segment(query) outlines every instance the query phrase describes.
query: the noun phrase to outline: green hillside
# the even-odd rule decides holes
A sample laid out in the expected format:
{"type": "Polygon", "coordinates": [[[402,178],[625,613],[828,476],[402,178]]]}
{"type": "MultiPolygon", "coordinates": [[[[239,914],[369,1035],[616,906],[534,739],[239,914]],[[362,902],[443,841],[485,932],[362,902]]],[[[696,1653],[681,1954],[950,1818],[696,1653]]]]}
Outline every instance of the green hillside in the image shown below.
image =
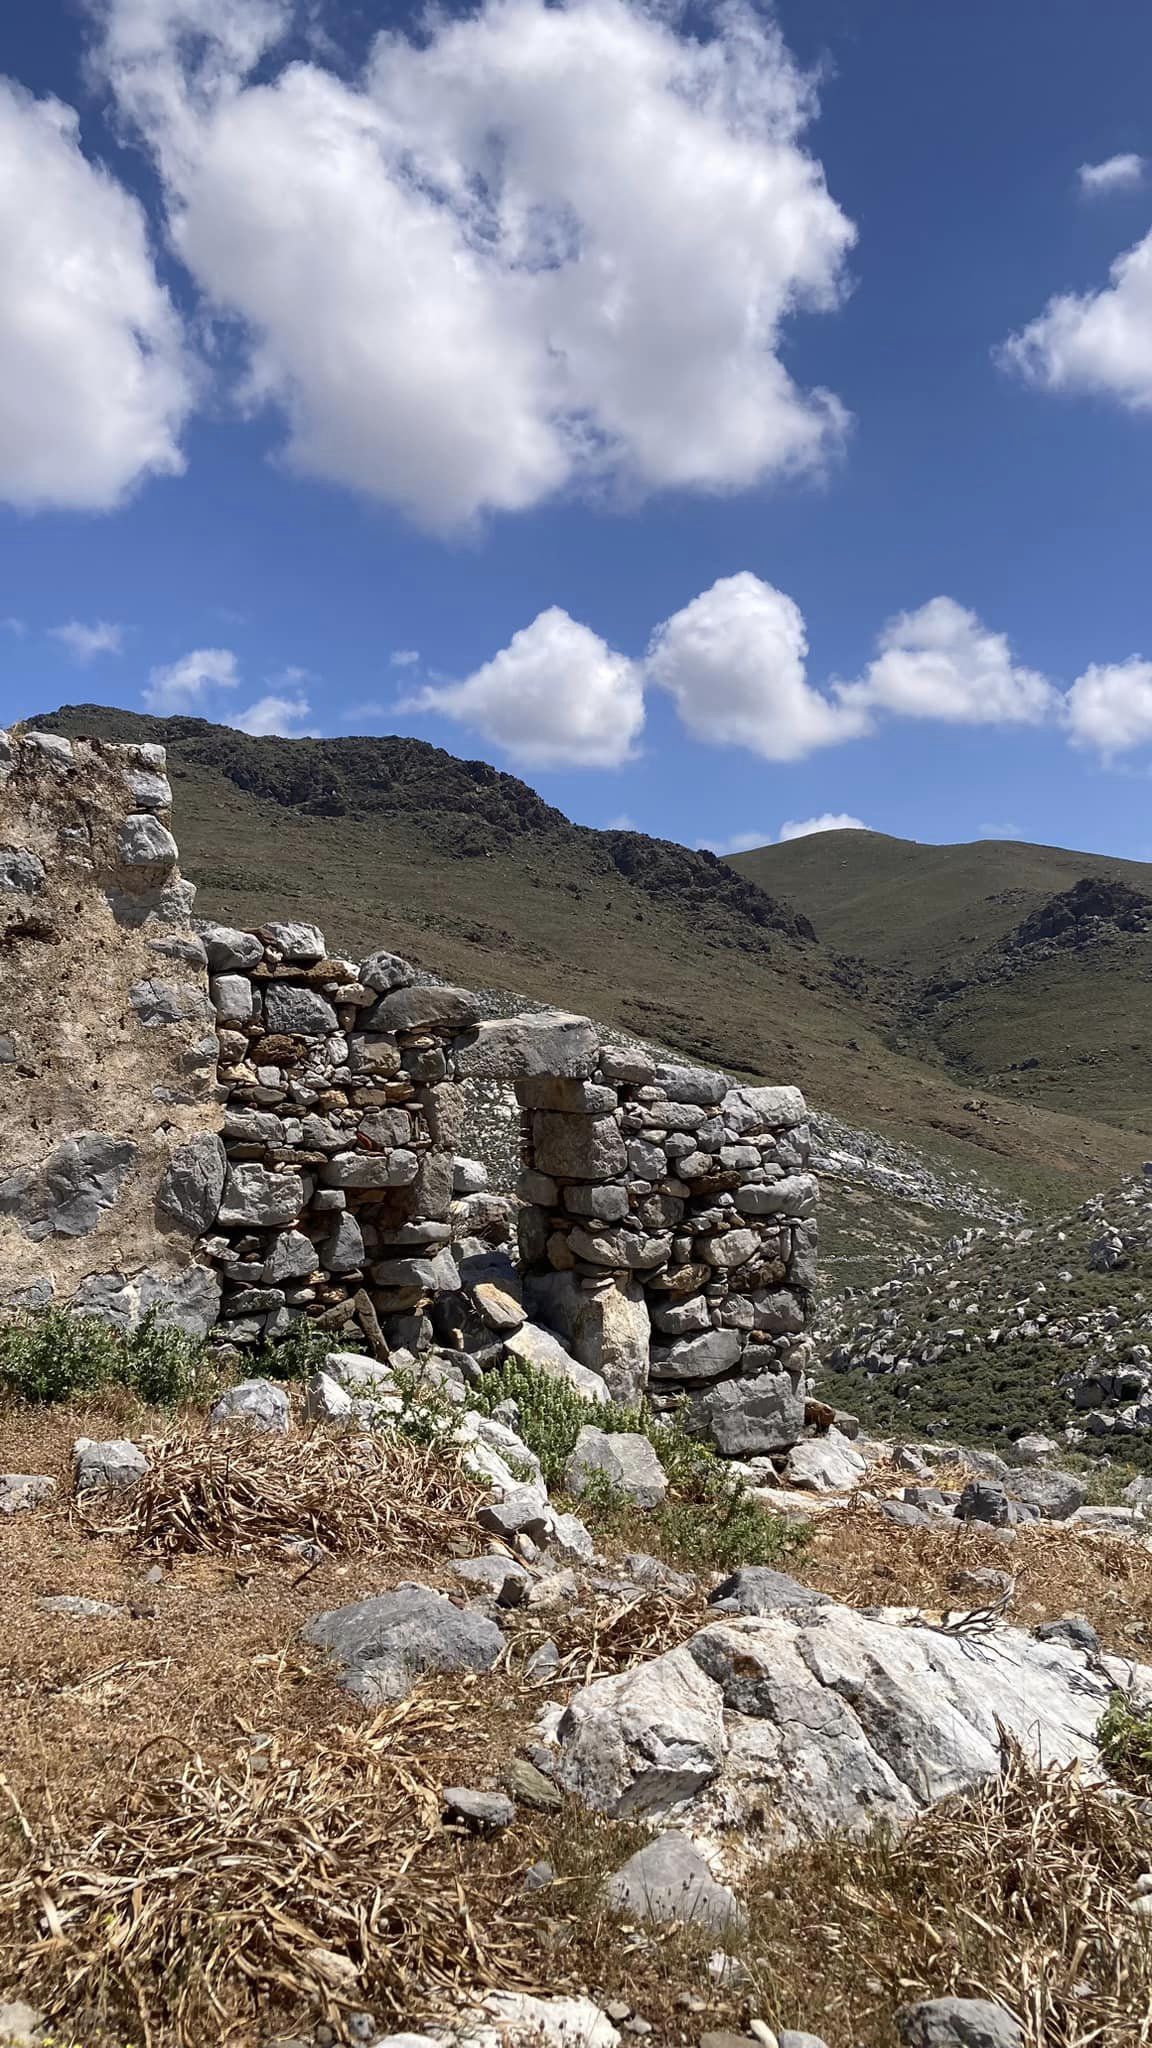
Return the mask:
{"type": "Polygon", "coordinates": [[[919,1053],[905,1036],[889,973],[846,960],[839,935],[828,940],[797,890],[793,901],[713,856],[630,832],[599,832],[573,825],[520,780],[409,738],[256,739],[191,718],[161,720],[87,704],[36,721],[74,735],[160,740],[168,747],[183,868],[199,886],[201,913],[249,924],[286,914],[316,918],[333,944],[354,955],[383,943],[466,985],[513,990],[613,1021],[701,1060],[799,1083],[815,1102],[850,1121],[927,1149],[1013,1193],[1048,1201],[1072,1181],[1086,1191],[1132,1168],[1152,1144],[1152,1114],[1142,1129],[1116,1129],[1097,1114],[1091,1087],[1054,1111],[1025,1092],[1006,1089],[990,1114],[965,1108],[972,1086],[927,1039],[919,1053]]]}
{"type": "Polygon", "coordinates": [[[857,954],[886,993],[900,1043],[921,1060],[939,1058],[972,1086],[1060,1111],[1084,1112],[1132,1132],[1147,1130],[1152,1102],[1152,866],[1067,850],[1004,842],[925,847],[864,831],[819,834],[736,857],[730,865],[762,887],[784,893],[809,916],[828,942],[857,954]]]}

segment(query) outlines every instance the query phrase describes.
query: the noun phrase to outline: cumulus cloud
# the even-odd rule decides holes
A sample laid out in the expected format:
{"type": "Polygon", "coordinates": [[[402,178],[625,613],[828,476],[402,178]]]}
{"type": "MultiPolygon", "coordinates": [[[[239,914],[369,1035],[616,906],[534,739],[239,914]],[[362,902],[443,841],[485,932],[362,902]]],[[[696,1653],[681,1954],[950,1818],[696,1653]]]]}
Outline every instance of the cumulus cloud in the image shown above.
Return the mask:
{"type": "Polygon", "coordinates": [[[430,14],[415,37],[383,32],[359,77],[310,61],[277,66],[273,48],[297,9],[268,0],[110,0],[102,61],[121,108],[151,143],[165,184],[175,247],[211,303],[239,322],[247,344],[247,401],[277,408],[287,423],[287,457],[296,467],[390,501],[434,526],[465,522],[487,510],[519,511],[569,487],[737,489],[822,465],[845,428],[844,410],[829,392],[801,390],[782,362],[783,328],[797,311],[834,309],[844,293],[844,261],[856,234],[803,142],[816,101],[775,26],[740,0],[717,6],[699,37],[680,29],[672,12],[616,0],[486,0],[469,15],[430,14]]]}
{"type": "Polygon", "coordinates": [[[271,693],[258,700],[245,711],[228,721],[234,728],[251,736],[305,736],[299,729],[312,712],[309,702],[300,692],[292,697],[271,693]]]}
{"type": "Polygon", "coordinates": [[[767,829],[762,829],[736,833],[724,839],[700,842],[706,849],[724,857],[823,832],[853,829],[870,830],[861,819],[846,813],[825,813],[802,821],[786,821],[776,834],[767,829]]]}
{"type": "Polygon", "coordinates": [[[1110,397],[1132,410],[1152,410],[1152,232],[1112,263],[1108,284],[1093,293],[1054,295],[1041,315],[1005,343],[999,352],[1001,362],[1036,386],[1053,393],[1096,394],[1110,397]]]}
{"type": "Polygon", "coordinates": [[[239,682],[237,659],[233,651],[222,649],[201,649],[190,653],[170,666],[152,668],[148,686],[142,692],[144,703],[151,712],[161,716],[199,709],[206,695],[214,690],[236,688],[239,682]]]}
{"type": "Polygon", "coordinates": [[[1107,758],[1152,743],[1152,663],[1134,656],[1124,663],[1091,666],[1075,681],[1065,700],[1065,718],[1074,743],[1094,747],[1107,758]]]}
{"type": "Polygon", "coordinates": [[[987,628],[976,614],[944,595],[890,621],[879,636],[879,653],[858,682],[839,687],[842,706],[966,724],[1037,724],[1050,716],[1057,702],[1057,694],[1044,675],[1015,663],[1007,636],[987,628]]]}
{"type": "Polygon", "coordinates": [[[848,830],[872,830],[862,819],[848,813],[825,813],[800,821],[787,821],[780,827],[779,838],[781,843],[825,832],[848,830]]]}
{"type": "Polygon", "coordinates": [[[390,665],[394,667],[405,668],[419,665],[420,657],[418,650],[408,649],[397,649],[390,655],[390,665]]]}
{"type": "Polygon", "coordinates": [[[430,710],[472,726],[522,765],[539,768],[567,765],[610,769],[631,758],[644,723],[643,683],[639,667],[559,607],[551,607],[515,635],[505,648],[464,681],[429,684],[401,704],[400,708],[430,710]]]}
{"type": "Polygon", "coordinates": [[[79,663],[86,663],[102,654],[120,654],[123,649],[123,628],[101,620],[89,626],[75,620],[60,626],[48,629],[49,636],[64,646],[79,663]]]}
{"type": "Polygon", "coordinates": [[[112,509],[147,476],[177,473],[184,467],[178,439],[191,405],[192,391],[178,319],[155,272],[142,209],[113,178],[83,155],[75,111],[54,99],[38,100],[0,77],[0,462],[0,499],[24,509],[112,509]]]}
{"type": "Polygon", "coordinates": [[[740,745],[772,761],[794,761],[818,748],[859,736],[869,724],[865,711],[830,700],[809,684],[806,674],[807,640],[803,616],[795,601],[748,571],[720,580],[661,625],[651,639],[646,666],[649,679],[672,695],[682,722],[694,736],[710,743],[740,745]]]}
{"type": "Polygon", "coordinates": [[[1080,191],[1088,197],[1105,196],[1119,190],[1139,188],[1143,184],[1146,165],[1144,157],[1132,151],[1115,155],[1099,163],[1080,165],[1078,172],[1080,191]]]}

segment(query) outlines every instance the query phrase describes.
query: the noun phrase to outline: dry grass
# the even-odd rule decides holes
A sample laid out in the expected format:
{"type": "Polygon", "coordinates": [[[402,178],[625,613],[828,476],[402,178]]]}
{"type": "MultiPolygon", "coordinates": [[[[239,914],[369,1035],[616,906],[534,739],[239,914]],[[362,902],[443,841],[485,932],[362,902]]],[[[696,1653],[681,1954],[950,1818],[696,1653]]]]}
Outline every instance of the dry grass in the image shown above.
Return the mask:
{"type": "MultiPolygon", "coordinates": [[[[567,1807],[555,1816],[521,1811],[499,1842],[470,1842],[439,1828],[439,1787],[498,1782],[505,1759],[524,1748],[543,1698],[667,1649],[698,1626],[699,1610],[656,1591],[509,1613],[507,1667],[479,1680],[441,1680],[373,1719],[334,1687],[326,1662],[299,1641],[305,1619],[413,1574],[459,1594],[451,1567],[467,1523],[469,1484],[419,1446],[376,1447],[405,1463],[367,1477],[340,1438],[193,1442],[185,1434],[157,1447],[154,1479],[116,1532],[94,1530],[67,1502],[0,1526],[6,1595],[0,1614],[4,1794],[0,1795],[0,1997],[18,1986],[92,2048],[246,2048],[361,2006],[392,2026],[424,2026],[463,1996],[496,1984],[625,1998],[655,2026],[655,2043],[694,2043],[702,2029],[763,2019],[820,2032],[834,2048],[892,2048],[891,2012],[904,2000],[950,1990],[1001,1997],[1025,2021],[1027,2048],[1152,2048],[1152,1948],[1125,1906],[1152,1849],[1147,1822],[1068,1772],[1039,1773],[1014,1754],[1003,1785],[919,1819],[901,1841],[828,1842],[794,1850],[745,1886],[752,1924],[741,1948],[749,1986],[721,1988],[707,1974],[708,1939],[687,1932],[620,1928],[598,1905],[599,1881],[637,1847],[642,1831],[567,1807]],[[37,1609],[42,1593],[87,1593],[123,1604],[124,1617],[80,1624],[37,1609]],[[523,1683],[522,1658],[547,1634],[561,1646],[562,1670],[542,1687],[523,1683]],[[323,1543],[329,1553],[307,1575],[279,1549],[286,1534],[323,1543]],[[523,1893],[523,1870],[541,1855],[553,1858],[560,1881],[542,1894],[523,1893]],[[688,1990],[707,2001],[697,2016],[675,2003],[688,1990]]],[[[855,1601],[956,1605],[947,1580],[957,1565],[994,1562],[1018,1573],[1017,1608],[1084,1609],[1115,1644],[1148,1618],[1152,1570],[1143,1552],[1028,1529],[1007,1549],[974,1532],[903,1531],[864,1507],[820,1528],[797,1573],[855,1601]]],[[[0,1468],[67,1473],[73,1436],[119,1433],[95,1410],[0,1415],[0,1468]]]]}
{"type": "Polygon", "coordinates": [[[531,1921],[509,1901],[504,1876],[472,1870],[465,1889],[452,1840],[440,1827],[439,1761],[458,1746],[457,1725],[471,1710],[462,1697],[453,1702],[412,1699],[359,1726],[307,1744],[276,1736],[246,1745],[224,1766],[212,1767],[174,1738],[138,1755],[122,1807],[78,1843],[53,1815],[35,1825],[4,1783],[26,1846],[25,1866],[0,1890],[0,1935],[11,1960],[62,2020],[84,2012],[89,2025],[115,2031],[131,2020],[145,2043],[242,2039],[280,2009],[330,2015],[365,2007],[402,2018],[418,2002],[509,1982],[525,1967],[531,1921]]]}
{"type": "Polygon", "coordinates": [[[331,1556],[356,1557],[384,1552],[416,1562],[442,1556],[452,1538],[472,1533],[472,1519],[487,1490],[464,1472],[457,1454],[391,1434],[365,1435],[328,1432],[286,1439],[240,1429],[143,1442],[152,1470],[129,1496],[121,1518],[107,1521],[108,1497],[86,1516],[95,1529],[157,1555],[196,1554],[236,1557],[258,1552],[282,1554],[293,1546],[314,1546],[331,1556]]]}
{"type": "Polygon", "coordinates": [[[1072,1612],[1084,1614],[1096,1627],[1106,1648],[1145,1661],[1152,1661],[1152,1552],[1118,1539],[1074,1533],[1056,1522],[1019,1526],[1012,1544],[1004,1545],[979,1525],[958,1523],[941,1527],[904,1529],[886,1520],[875,1506],[858,1497],[848,1509],[818,1525],[805,1552],[789,1567],[797,1577],[851,1605],[915,1605],[934,1611],[970,1604],[973,1596],[952,1587],[953,1574],[970,1567],[990,1567],[1009,1573],[1016,1585],[1005,1619],[1027,1627],[1072,1612]]]}

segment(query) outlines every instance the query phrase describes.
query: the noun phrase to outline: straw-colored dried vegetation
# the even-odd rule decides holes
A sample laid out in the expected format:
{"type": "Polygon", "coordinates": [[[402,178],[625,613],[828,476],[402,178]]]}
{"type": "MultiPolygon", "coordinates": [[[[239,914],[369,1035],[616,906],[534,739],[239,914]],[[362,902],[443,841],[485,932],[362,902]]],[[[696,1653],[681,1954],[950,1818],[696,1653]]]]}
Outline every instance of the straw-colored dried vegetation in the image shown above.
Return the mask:
{"type": "MultiPolygon", "coordinates": [[[[835,2048],[892,2048],[891,2012],[906,1999],[951,1990],[999,1995],[1025,2022],[1028,2048],[1149,2048],[1152,2027],[1152,1949],[1127,1907],[1136,1878],[1152,1859],[1148,1822],[1069,1772],[1038,1773],[1013,1753],[1001,1785],[922,1818],[900,1842],[820,1843],[790,1852],[748,1888],[751,1927],[737,1945],[749,1978],[720,1987],[706,1969],[714,1937],[619,1927],[597,1905],[598,1882],[645,1838],[635,1826],[603,1822],[571,1806],[546,1815],[523,1806],[505,1837],[481,1842],[442,1827],[439,1792],[444,1783],[497,1784],[508,1758],[524,1750],[543,1700],[682,1640],[698,1624],[699,1606],[654,1592],[507,1616],[508,1656],[488,1678],[439,1680],[373,1717],[344,1696],[299,1633],[309,1615],[415,1576],[451,1592],[453,1557],[482,1548],[472,1517],[478,1490],[451,1458],[425,1446],[383,1438],[367,1452],[348,1438],[202,1440],[190,1422],[154,1447],[153,1477],[118,1514],[71,1507],[65,1481],[73,1436],[112,1433],[107,1415],[54,1409],[0,1416],[0,1469],[57,1472],[60,1505],[10,1520],[0,1532],[6,1584],[0,1619],[0,1997],[18,1986],[53,2013],[57,2040],[161,2048],[255,2044],[366,2008],[383,2024],[415,2026],[494,1986],[625,1998],[654,2025],[656,2042],[695,2042],[702,2029],[765,2020],[820,2031],[835,2048]],[[39,1596],[74,1592],[116,1603],[122,1614],[84,1623],[39,1610],[39,1596]],[[557,1638],[563,1663],[546,1686],[524,1678],[525,1657],[546,1632],[557,1638]],[[525,1869],[546,1855],[559,1875],[546,1892],[524,1891],[525,1869]]],[[[817,1541],[797,1569],[851,1597],[950,1601],[937,1542],[863,1516],[838,1518],[835,1543],[817,1541]],[[864,1565],[869,1544],[889,1578],[879,1594],[864,1565]]],[[[1076,1604],[1104,1626],[1115,1590],[1146,1615],[1150,1578],[1077,1561],[1066,1580],[1023,1540],[1011,1552],[1024,1597],[1054,1613],[1076,1604]]]]}

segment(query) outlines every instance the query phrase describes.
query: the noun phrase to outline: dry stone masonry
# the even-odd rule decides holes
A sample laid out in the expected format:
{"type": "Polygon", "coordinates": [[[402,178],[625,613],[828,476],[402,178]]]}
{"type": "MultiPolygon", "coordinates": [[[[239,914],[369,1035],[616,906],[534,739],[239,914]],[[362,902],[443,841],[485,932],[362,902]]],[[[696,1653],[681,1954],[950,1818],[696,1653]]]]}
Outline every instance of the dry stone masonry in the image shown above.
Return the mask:
{"type": "Polygon", "coordinates": [[[216,1043],[203,946],[190,923],[194,889],[180,877],[176,844],[167,822],[171,802],[163,748],[76,741],[35,732],[0,733],[0,1303],[31,1306],[70,1303],[128,1327],[156,1307],[193,1332],[203,1333],[215,1322],[219,1283],[193,1256],[194,1232],[159,1199],[174,1158],[188,1137],[216,1120],[216,1043]]]}
{"type": "Polygon", "coordinates": [[[130,1327],[151,1312],[250,1349],[306,1326],[384,1359],[457,1353],[472,1373],[509,1360],[564,1379],[591,1401],[651,1399],[665,1410],[684,1401],[723,1452],[746,1459],[781,1453],[804,1434],[808,1304],[816,1273],[815,1198],[805,1105],[795,1088],[732,1085],[724,1074],[655,1060],[640,1047],[609,1042],[589,1019],[552,1010],[492,1020],[475,994],[446,985],[387,950],[355,963],[332,955],[315,925],[281,920],[251,931],[191,920],[193,889],[179,876],[163,750],[24,734],[0,737],[0,972],[6,997],[0,1041],[0,1300],[16,1305],[68,1304],[130,1327]],[[484,1165],[460,1156],[468,1090],[513,1085],[521,1111],[521,1201],[488,1192],[484,1165]],[[506,1248],[519,1223],[519,1266],[506,1248]]]}
{"type": "Polygon", "coordinates": [[[817,1182],[807,1170],[809,1140],[804,1099],[795,1088],[738,1086],[712,1070],[659,1063],[635,1046],[598,1044],[591,1026],[549,1053],[550,1070],[516,1077],[525,1161],[520,1236],[529,1298],[567,1339],[577,1359],[604,1376],[613,1394],[628,1401],[647,1389],[658,1406],[686,1399],[722,1451],[741,1458],[771,1453],[795,1443],[803,1433],[809,1343],[804,1333],[815,1275],[817,1182]]]}

